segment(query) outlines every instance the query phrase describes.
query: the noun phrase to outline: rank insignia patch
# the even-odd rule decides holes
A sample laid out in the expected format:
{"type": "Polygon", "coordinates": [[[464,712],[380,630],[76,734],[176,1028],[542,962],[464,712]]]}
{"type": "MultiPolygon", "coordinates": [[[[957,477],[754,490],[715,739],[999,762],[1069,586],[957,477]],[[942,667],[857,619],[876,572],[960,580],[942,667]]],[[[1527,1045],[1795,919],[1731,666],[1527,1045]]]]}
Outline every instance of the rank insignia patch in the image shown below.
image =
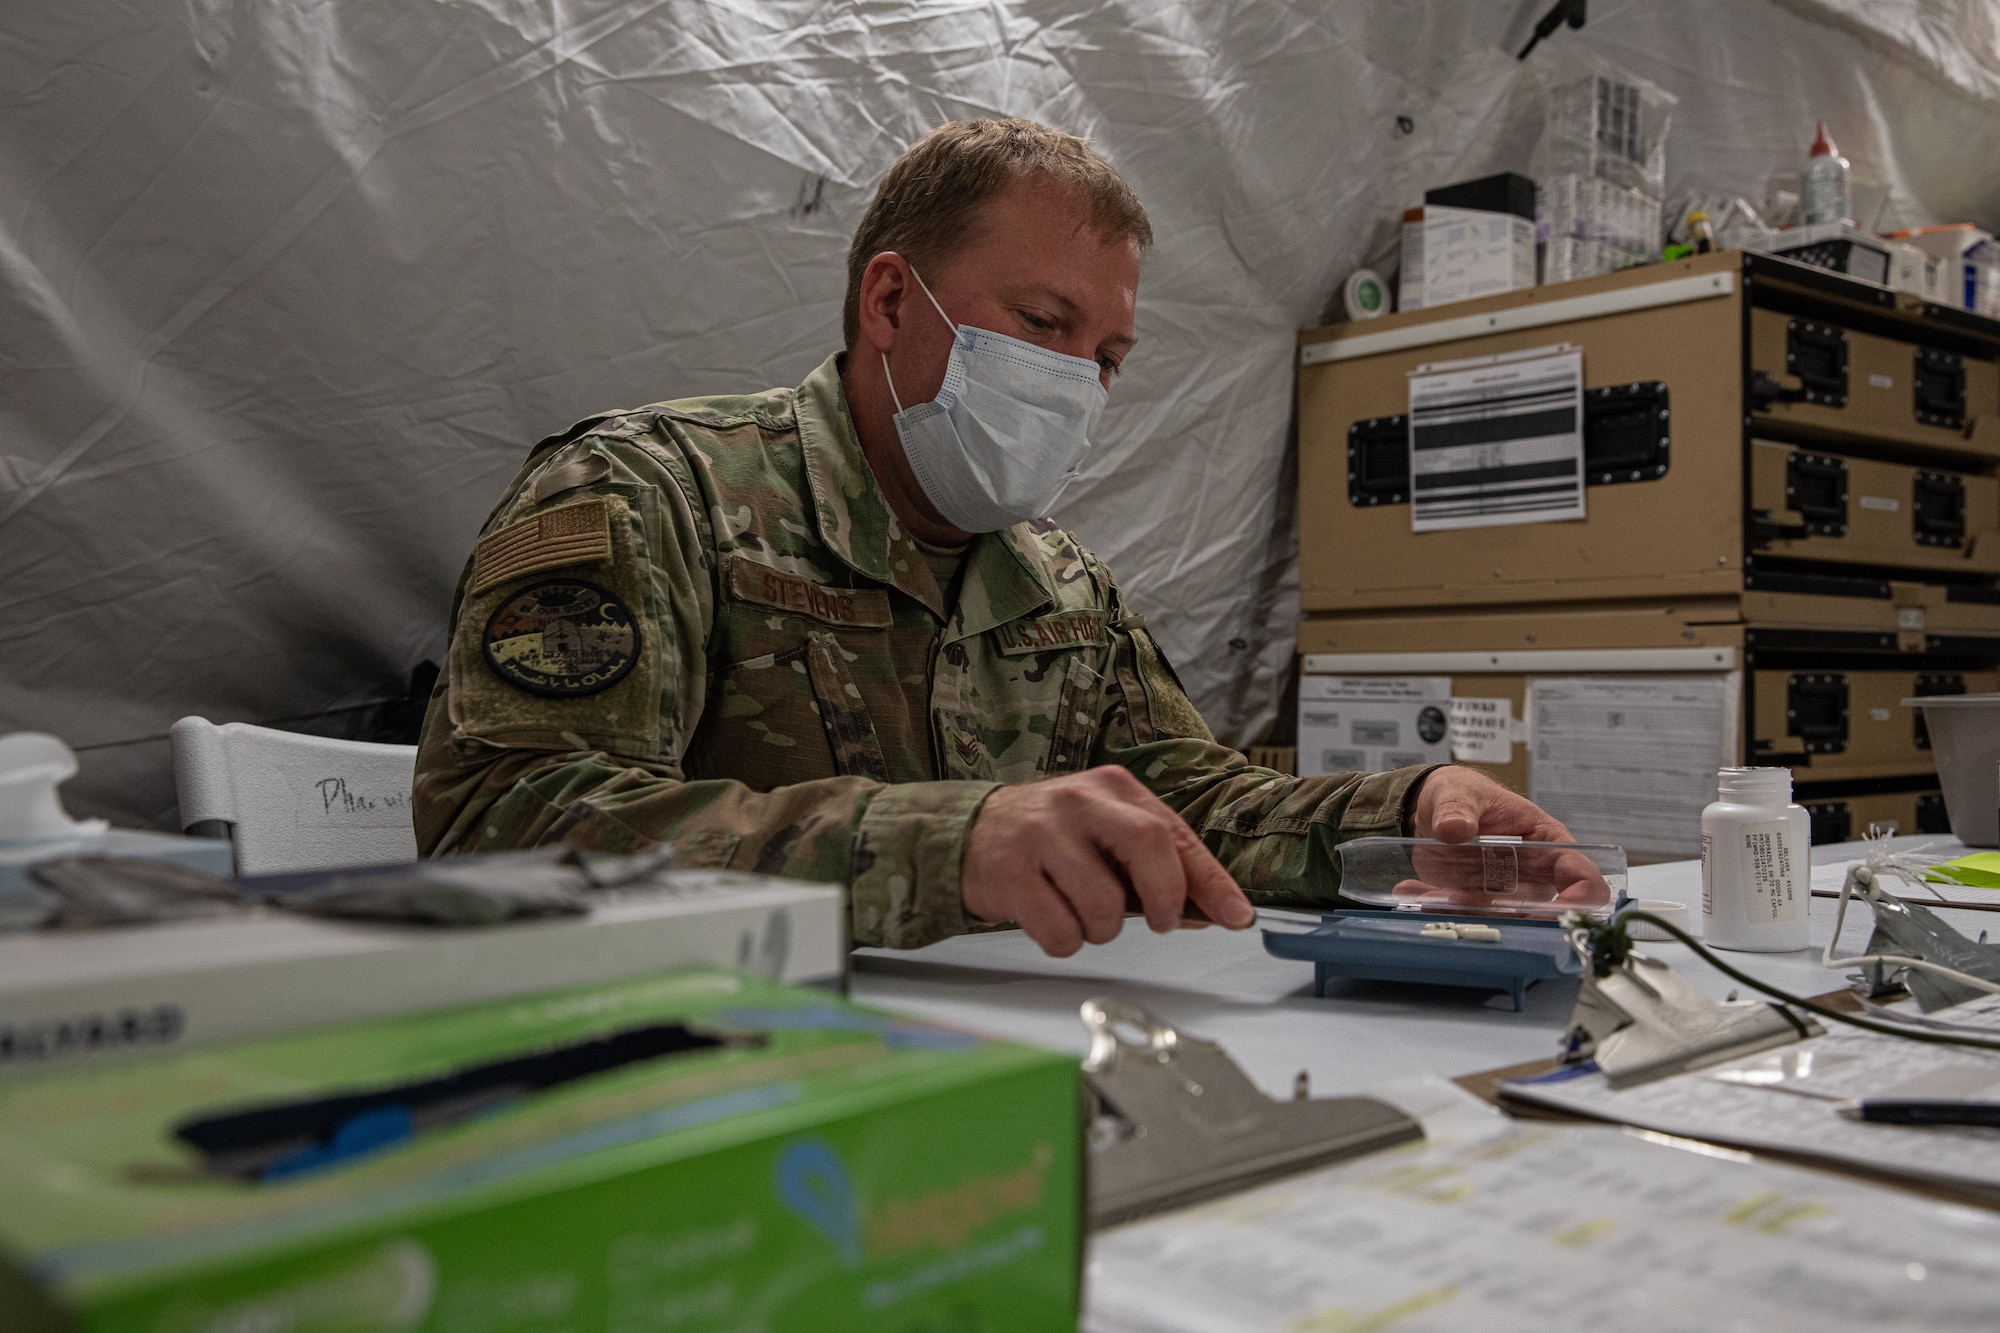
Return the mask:
{"type": "Polygon", "coordinates": [[[509,684],[532,694],[553,697],[575,697],[598,693],[620,682],[636,664],[641,639],[634,614],[608,591],[592,583],[573,579],[556,579],[538,583],[507,598],[488,619],[483,636],[483,651],[492,670],[509,684]]]}

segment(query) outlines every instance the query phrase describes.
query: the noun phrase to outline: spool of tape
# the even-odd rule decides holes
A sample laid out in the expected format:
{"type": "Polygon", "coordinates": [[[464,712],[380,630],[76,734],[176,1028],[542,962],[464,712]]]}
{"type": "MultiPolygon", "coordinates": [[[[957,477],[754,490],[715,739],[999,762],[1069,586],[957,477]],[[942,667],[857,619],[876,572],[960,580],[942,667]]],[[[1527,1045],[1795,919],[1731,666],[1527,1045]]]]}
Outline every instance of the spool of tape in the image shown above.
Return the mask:
{"type": "Polygon", "coordinates": [[[1375,270],[1363,267],[1351,274],[1345,285],[1343,296],[1346,313],[1350,320],[1364,320],[1376,318],[1387,312],[1389,304],[1388,286],[1375,270]]]}
{"type": "MultiPolygon", "coordinates": [[[[1633,900],[1626,905],[1624,911],[1644,911],[1663,918],[1691,935],[1696,933],[1688,906],[1680,903],[1660,900],[1633,900]]],[[[1631,939],[1649,942],[1670,942],[1675,938],[1649,922],[1634,921],[1627,924],[1631,939]]]]}

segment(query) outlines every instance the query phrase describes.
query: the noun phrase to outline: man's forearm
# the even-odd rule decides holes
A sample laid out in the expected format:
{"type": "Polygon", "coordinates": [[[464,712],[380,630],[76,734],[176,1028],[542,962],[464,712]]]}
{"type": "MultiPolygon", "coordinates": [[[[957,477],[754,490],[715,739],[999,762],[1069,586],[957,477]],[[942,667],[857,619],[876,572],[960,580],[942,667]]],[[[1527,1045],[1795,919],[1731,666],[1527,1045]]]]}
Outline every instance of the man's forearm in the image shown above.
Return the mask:
{"type": "Polygon", "coordinates": [[[1334,850],[1338,843],[1363,836],[1402,836],[1407,830],[1407,817],[1415,791],[1435,766],[1302,778],[1244,764],[1233,750],[1189,737],[1152,742],[1115,753],[1115,761],[1127,767],[1188,822],[1254,901],[1265,903],[1331,903],[1338,896],[1339,872],[1334,850]]]}
{"type": "Polygon", "coordinates": [[[416,813],[420,845],[429,855],[486,852],[561,843],[593,850],[629,852],[669,842],[684,865],[727,868],[849,885],[853,942],[913,948],[966,930],[959,877],[966,829],[991,783],[937,782],[889,786],[856,776],[831,777],[759,792],[731,779],[684,781],[662,766],[637,765],[597,752],[564,754],[496,749],[447,771],[432,767],[417,784],[416,813]]]}

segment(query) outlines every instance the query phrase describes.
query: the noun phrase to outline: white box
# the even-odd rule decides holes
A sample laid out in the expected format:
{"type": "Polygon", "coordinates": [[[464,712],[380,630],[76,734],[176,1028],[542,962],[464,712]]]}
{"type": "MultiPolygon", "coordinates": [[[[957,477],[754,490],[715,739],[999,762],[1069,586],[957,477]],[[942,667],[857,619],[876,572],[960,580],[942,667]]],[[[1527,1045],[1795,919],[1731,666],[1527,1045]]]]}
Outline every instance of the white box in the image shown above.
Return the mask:
{"type": "Polygon", "coordinates": [[[644,889],[597,891],[600,902],[589,914],[468,928],[362,923],[263,909],[245,916],[77,932],[24,932],[0,936],[0,1078],[110,1059],[564,987],[698,963],[734,967],[793,983],[836,981],[845,976],[848,956],[845,893],[841,888],[731,872],[679,871],[663,873],[644,889]]]}
{"type": "Polygon", "coordinates": [[[1567,236],[1553,236],[1544,247],[1541,282],[1549,284],[1597,276],[1649,262],[1648,254],[1608,242],[1567,236]]]}
{"type": "Polygon", "coordinates": [[[1891,242],[1890,247],[1889,275],[1887,285],[1895,290],[1916,295],[1927,301],[1940,302],[1944,300],[1942,271],[1943,265],[1919,247],[1902,242],[1891,242]]]}
{"type": "Polygon", "coordinates": [[[1399,310],[1427,308],[1507,291],[1527,289],[1535,285],[1534,222],[1512,214],[1428,205],[1404,212],[1399,310]]]}

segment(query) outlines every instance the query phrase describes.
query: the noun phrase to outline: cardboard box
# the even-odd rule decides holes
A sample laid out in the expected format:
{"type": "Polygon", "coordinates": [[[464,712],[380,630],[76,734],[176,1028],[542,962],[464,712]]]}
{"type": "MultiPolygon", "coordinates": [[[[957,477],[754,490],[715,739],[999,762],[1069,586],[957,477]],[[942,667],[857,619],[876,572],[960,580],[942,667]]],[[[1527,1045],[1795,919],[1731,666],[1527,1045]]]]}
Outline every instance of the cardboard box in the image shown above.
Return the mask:
{"type": "Polygon", "coordinates": [[[1404,213],[1399,310],[1427,309],[1498,293],[1533,288],[1537,279],[1533,220],[1516,214],[1428,205],[1404,213]]]}
{"type": "Polygon", "coordinates": [[[1996,282],[1995,264],[2000,262],[1994,236],[1967,223],[1907,230],[1891,233],[1890,240],[1918,251],[1930,260],[1929,284],[1923,294],[1928,300],[1991,317],[2000,316],[2000,282],[1996,282]]]}
{"type": "Polygon", "coordinates": [[[501,997],[699,963],[738,967],[788,982],[838,982],[845,974],[848,955],[844,893],[840,888],[731,872],[674,871],[647,889],[603,891],[590,914],[458,929],[324,919],[269,909],[245,916],[82,932],[26,932],[0,936],[0,1079],[321,1025],[501,997]]]}
{"type": "Polygon", "coordinates": [[[1077,1309],[1082,1203],[1078,1069],[1074,1057],[993,1042],[730,972],[699,968],[356,1024],[0,1086],[0,1326],[12,1332],[281,1333],[726,1328],[786,1330],[1074,1329],[1077,1309]]]}
{"type": "Polygon", "coordinates": [[[1944,282],[1944,265],[1920,248],[1903,242],[1889,242],[1890,256],[1887,284],[1894,290],[1914,295],[1926,301],[1941,302],[1945,301],[1944,282]]]}
{"type": "Polygon", "coordinates": [[[1967,574],[2000,574],[2000,479],[1941,467],[1928,467],[1836,454],[1816,448],[1768,440],[1752,440],[1751,507],[1762,519],[1754,549],[1785,558],[1967,574]]]}

